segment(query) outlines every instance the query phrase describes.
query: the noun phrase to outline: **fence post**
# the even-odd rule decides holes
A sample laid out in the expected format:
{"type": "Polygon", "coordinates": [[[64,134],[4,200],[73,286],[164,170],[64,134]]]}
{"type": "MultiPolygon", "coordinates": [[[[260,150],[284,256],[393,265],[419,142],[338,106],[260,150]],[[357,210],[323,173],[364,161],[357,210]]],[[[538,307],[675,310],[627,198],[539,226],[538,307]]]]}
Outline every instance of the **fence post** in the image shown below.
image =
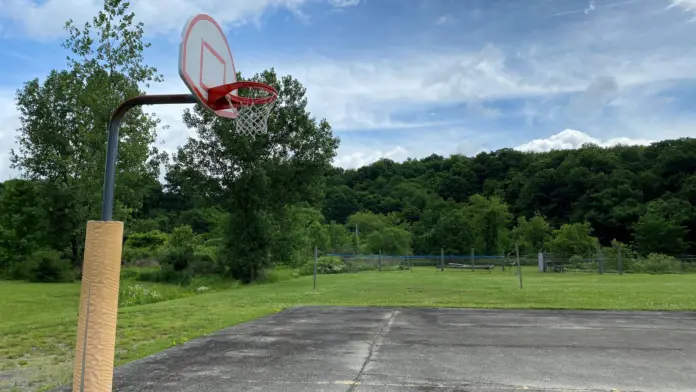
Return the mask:
{"type": "Polygon", "coordinates": [[[604,272],[603,259],[601,255],[599,240],[596,244],[596,249],[597,253],[596,255],[598,263],[598,272],[601,276],[604,272]]]}
{"type": "Polygon", "coordinates": [[[617,259],[618,271],[619,275],[622,275],[623,273],[623,269],[621,253],[621,247],[619,244],[617,252],[617,259]]]}
{"type": "Polygon", "coordinates": [[[502,270],[504,273],[505,269],[505,252],[503,252],[502,255],[502,270]]]}
{"type": "Polygon", "coordinates": [[[378,272],[381,272],[382,268],[382,251],[380,248],[379,252],[378,267],[378,272]]]}
{"type": "Polygon", "coordinates": [[[475,259],[474,248],[472,248],[471,251],[471,269],[473,273],[475,270],[475,259]]]}
{"type": "Polygon", "coordinates": [[[680,267],[679,274],[682,274],[683,272],[684,262],[683,258],[681,258],[679,259],[680,263],[680,267]]]}
{"type": "Polygon", "coordinates": [[[444,271],[444,250],[445,249],[441,248],[440,266],[441,273],[442,272],[444,271]]]}
{"type": "Polygon", "coordinates": [[[317,265],[318,251],[316,246],[315,245],[314,254],[314,262],[313,281],[314,291],[316,291],[317,275],[317,265]]]}
{"type": "Polygon", "coordinates": [[[516,244],[515,248],[516,250],[516,254],[517,270],[518,274],[519,284],[520,289],[523,289],[522,271],[521,269],[520,262],[518,245],[516,244]]]}
{"type": "Polygon", "coordinates": [[[407,264],[409,271],[412,271],[411,261],[409,257],[410,252],[408,250],[406,253],[406,258],[407,264]]]}

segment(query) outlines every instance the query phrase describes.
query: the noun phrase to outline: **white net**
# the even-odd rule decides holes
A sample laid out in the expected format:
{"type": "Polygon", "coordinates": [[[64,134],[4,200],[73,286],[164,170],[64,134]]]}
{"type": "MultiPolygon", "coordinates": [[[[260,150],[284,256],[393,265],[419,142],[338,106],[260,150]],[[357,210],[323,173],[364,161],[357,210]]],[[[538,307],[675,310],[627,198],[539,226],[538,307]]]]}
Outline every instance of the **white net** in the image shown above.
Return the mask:
{"type": "MultiPolygon", "coordinates": [[[[252,136],[261,134],[267,132],[267,122],[275,103],[274,100],[268,103],[257,104],[253,103],[247,104],[233,104],[229,96],[225,96],[229,104],[237,107],[237,116],[234,121],[237,131],[245,135],[252,136]]],[[[257,88],[248,88],[238,92],[242,97],[246,98],[261,99],[270,97],[273,93],[257,88]]]]}

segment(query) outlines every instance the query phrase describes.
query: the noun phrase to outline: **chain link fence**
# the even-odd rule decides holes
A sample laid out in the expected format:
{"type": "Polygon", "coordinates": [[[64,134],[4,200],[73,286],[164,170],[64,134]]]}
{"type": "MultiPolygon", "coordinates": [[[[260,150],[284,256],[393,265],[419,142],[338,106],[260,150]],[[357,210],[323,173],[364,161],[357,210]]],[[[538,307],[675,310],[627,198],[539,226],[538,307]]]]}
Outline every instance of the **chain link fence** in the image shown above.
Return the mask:
{"type": "Polygon", "coordinates": [[[441,269],[454,269],[476,271],[482,270],[491,272],[496,269],[505,270],[511,261],[503,255],[498,256],[478,255],[471,255],[467,256],[459,255],[445,255],[444,253],[440,255],[389,255],[369,254],[363,255],[349,254],[329,253],[325,256],[339,257],[344,262],[348,271],[355,272],[369,270],[379,270],[383,271],[394,270],[409,270],[415,267],[427,267],[441,269]]]}
{"type": "Polygon", "coordinates": [[[696,255],[685,255],[673,256],[658,254],[653,254],[646,256],[623,256],[619,253],[614,255],[587,257],[578,256],[562,257],[547,253],[543,253],[543,272],[562,273],[566,272],[579,273],[614,274],[636,273],[657,274],[675,274],[696,273],[696,255]]]}
{"type": "Polygon", "coordinates": [[[444,270],[480,271],[489,272],[500,271],[513,273],[518,263],[523,267],[536,266],[540,272],[551,273],[625,274],[635,273],[654,274],[679,274],[696,273],[696,255],[686,255],[672,256],[657,254],[643,256],[614,254],[590,257],[576,256],[567,257],[554,255],[550,253],[516,255],[514,251],[500,256],[486,255],[448,255],[443,252],[439,255],[392,255],[327,253],[319,252],[323,256],[331,256],[335,261],[339,260],[346,272],[356,272],[374,270],[382,271],[409,270],[415,267],[426,267],[444,270]]]}

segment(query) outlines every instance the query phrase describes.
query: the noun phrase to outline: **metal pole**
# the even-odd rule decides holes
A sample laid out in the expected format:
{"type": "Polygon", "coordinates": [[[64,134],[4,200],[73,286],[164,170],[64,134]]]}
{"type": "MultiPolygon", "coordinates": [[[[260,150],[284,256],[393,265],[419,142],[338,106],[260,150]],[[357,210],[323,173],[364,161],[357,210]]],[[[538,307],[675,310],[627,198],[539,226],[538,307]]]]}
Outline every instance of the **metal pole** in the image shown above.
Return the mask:
{"type": "Polygon", "coordinates": [[[145,105],[170,104],[192,104],[198,102],[192,94],[174,94],[172,95],[143,95],[129,99],[123,102],[116,108],[111,117],[108,126],[107,152],[105,170],[101,217],[102,221],[108,221],[112,220],[114,200],[116,165],[118,148],[119,130],[121,121],[125,114],[132,108],[145,105]]]}
{"type": "Polygon", "coordinates": [[[473,273],[475,270],[475,263],[474,248],[472,248],[471,251],[471,269],[473,273]]]}
{"type": "Polygon", "coordinates": [[[318,251],[316,246],[315,245],[314,252],[314,264],[313,279],[313,283],[314,291],[316,291],[317,275],[317,267],[318,251]]]}
{"type": "Polygon", "coordinates": [[[444,250],[445,249],[441,248],[440,269],[442,273],[443,270],[444,272],[444,250]]]}
{"type": "Polygon", "coordinates": [[[518,245],[516,243],[516,257],[518,274],[519,284],[520,289],[523,289],[522,270],[521,269],[520,262],[518,245]]]}
{"type": "Polygon", "coordinates": [[[623,269],[621,253],[621,247],[619,244],[617,252],[617,266],[619,275],[622,275],[623,273],[623,269]]]}
{"type": "Polygon", "coordinates": [[[379,253],[378,270],[380,273],[382,270],[382,251],[380,248],[379,253]]]}
{"type": "Polygon", "coordinates": [[[505,269],[505,252],[503,252],[502,255],[502,270],[504,273],[505,269]]]}
{"type": "MultiPolygon", "coordinates": [[[[101,221],[111,221],[113,216],[113,211],[115,187],[116,168],[118,147],[119,131],[121,121],[126,113],[132,108],[145,105],[168,104],[193,104],[197,102],[193,95],[189,94],[169,94],[167,95],[143,95],[125,100],[116,108],[112,114],[108,124],[107,145],[101,214],[101,221]]],[[[84,344],[82,356],[81,369],[81,376],[79,389],[84,392],[84,380],[86,365],[86,359],[93,354],[88,353],[89,346],[86,344],[87,334],[89,330],[89,318],[87,318],[85,323],[84,334],[84,344]]],[[[90,290],[86,293],[87,299],[91,296],[90,290]]],[[[88,300],[88,304],[92,303],[88,300]]]]}

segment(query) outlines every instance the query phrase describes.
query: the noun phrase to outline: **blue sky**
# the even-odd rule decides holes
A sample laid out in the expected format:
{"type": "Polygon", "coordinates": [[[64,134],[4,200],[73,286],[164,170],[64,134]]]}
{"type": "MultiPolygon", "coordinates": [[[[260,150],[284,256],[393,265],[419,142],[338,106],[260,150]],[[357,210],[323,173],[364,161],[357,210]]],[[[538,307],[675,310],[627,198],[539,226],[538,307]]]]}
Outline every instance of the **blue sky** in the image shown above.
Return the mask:
{"type": "MultiPolygon", "coordinates": [[[[589,141],[604,145],[620,143],[642,144],[657,140],[696,135],[696,40],[696,0],[199,0],[168,0],[166,8],[151,0],[131,0],[133,12],[145,23],[147,38],[152,44],[145,59],[163,73],[166,81],[149,89],[149,93],[181,93],[187,91],[177,73],[178,42],[185,20],[195,13],[207,13],[224,25],[238,69],[247,75],[271,67],[300,80],[306,86],[311,113],[327,118],[343,141],[335,164],[354,168],[385,156],[398,161],[411,157],[458,153],[472,155],[480,151],[511,147],[527,150],[576,147],[589,141]]],[[[66,54],[60,45],[65,36],[62,26],[67,18],[85,22],[101,5],[99,0],[0,0],[0,127],[0,181],[16,174],[9,170],[8,153],[13,144],[18,118],[13,102],[15,90],[32,77],[43,78],[51,69],[64,67],[66,54]]],[[[168,127],[159,133],[166,149],[172,152],[192,134],[181,123],[181,107],[158,107],[153,110],[168,127]]]]}

